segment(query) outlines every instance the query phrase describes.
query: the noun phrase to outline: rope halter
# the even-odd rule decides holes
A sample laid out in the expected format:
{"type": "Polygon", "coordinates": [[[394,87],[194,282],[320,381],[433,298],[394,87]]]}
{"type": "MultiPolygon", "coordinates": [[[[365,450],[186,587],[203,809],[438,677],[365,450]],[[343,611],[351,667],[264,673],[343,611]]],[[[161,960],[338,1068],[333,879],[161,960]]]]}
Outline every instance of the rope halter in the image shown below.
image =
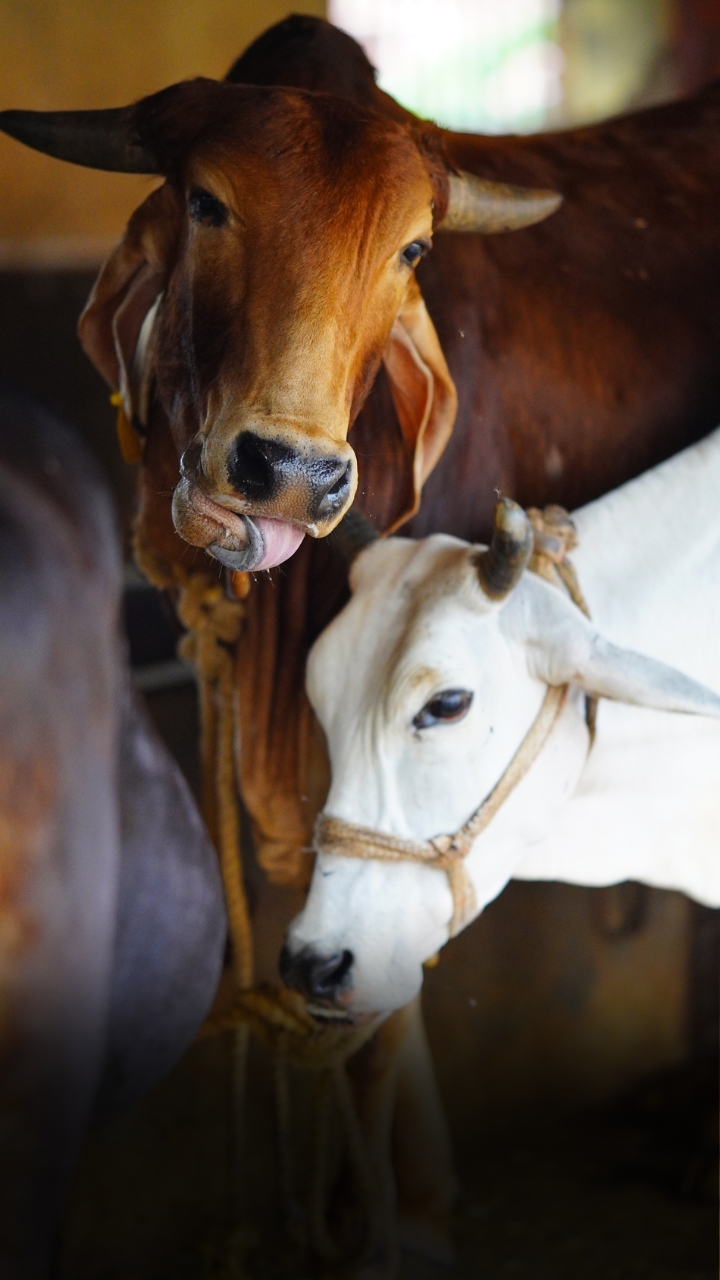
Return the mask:
{"type": "Polygon", "coordinates": [[[462,827],[452,834],[439,835],[427,840],[415,840],[398,837],[324,814],[318,817],[315,828],[315,847],[319,853],[392,862],[417,861],[446,872],[453,900],[453,914],[448,935],[452,938],[470,922],[477,910],[476,896],[465,862],[475,841],[525,776],[547,740],[564,706],[568,685],[558,687],[549,687],[537,716],[515,755],[497,783],[462,827]]]}
{"type": "MultiPolygon", "coordinates": [[[[550,736],[566,703],[569,685],[548,687],[538,714],[514,756],[496,784],[464,824],[455,833],[439,835],[427,840],[407,839],[321,813],[315,824],[314,845],[317,852],[323,854],[389,862],[412,861],[446,872],[453,901],[453,913],[448,934],[452,938],[465,927],[477,912],[477,901],[473,885],[467,870],[466,861],[475,841],[526,775],[550,736]]],[[[572,567],[566,558],[566,551],[577,544],[575,529],[569,516],[562,508],[553,505],[542,512],[533,508],[528,514],[532,527],[535,545],[528,548],[529,567],[555,585],[565,587],[575,603],[587,614],[588,610],[572,567]]]]}

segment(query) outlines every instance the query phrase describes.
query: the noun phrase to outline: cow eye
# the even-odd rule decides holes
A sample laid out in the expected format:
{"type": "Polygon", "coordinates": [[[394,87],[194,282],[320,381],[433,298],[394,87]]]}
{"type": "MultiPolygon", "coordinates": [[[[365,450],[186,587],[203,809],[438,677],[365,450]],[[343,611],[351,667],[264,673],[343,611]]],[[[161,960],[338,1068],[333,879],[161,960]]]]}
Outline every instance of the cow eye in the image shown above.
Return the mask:
{"type": "Polygon", "coordinates": [[[189,194],[188,201],[189,212],[193,221],[218,227],[223,225],[227,221],[228,213],[226,206],[208,191],[199,187],[192,187],[189,194]]]}
{"type": "Polygon", "coordinates": [[[450,723],[457,722],[465,717],[473,700],[473,692],[461,689],[449,689],[441,692],[433,697],[414,718],[413,725],[416,729],[424,729],[440,723],[450,723]]]}
{"type": "Polygon", "coordinates": [[[401,255],[401,261],[406,265],[413,267],[427,252],[430,247],[429,242],[422,240],[417,240],[410,243],[403,251],[401,255]]]}

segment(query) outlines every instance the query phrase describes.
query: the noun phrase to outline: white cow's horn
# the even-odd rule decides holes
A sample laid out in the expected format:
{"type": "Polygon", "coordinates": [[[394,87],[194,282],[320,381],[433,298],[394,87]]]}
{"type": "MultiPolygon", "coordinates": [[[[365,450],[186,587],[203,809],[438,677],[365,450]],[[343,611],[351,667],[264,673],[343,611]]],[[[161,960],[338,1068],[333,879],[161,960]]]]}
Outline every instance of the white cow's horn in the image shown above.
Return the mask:
{"type": "Polygon", "coordinates": [[[328,538],[328,543],[334,554],[349,566],[359,553],[367,546],[379,538],[378,532],[367,519],[352,506],[328,538]]]}
{"type": "Polygon", "coordinates": [[[501,498],[496,505],[494,515],[494,529],[490,547],[478,555],[476,563],[481,587],[485,594],[494,601],[502,600],[510,593],[519,580],[531,556],[533,547],[533,533],[531,524],[522,507],[510,499],[501,498]]]}
{"type": "Polygon", "coordinates": [[[135,107],[96,110],[51,112],[16,110],[0,111],[0,130],[28,146],[56,158],[90,168],[119,172],[154,174],[160,173],[157,159],[137,138],[134,127],[135,107]]]}
{"type": "Polygon", "coordinates": [[[475,232],[490,234],[524,228],[545,219],[559,207],[563,199],[562,195],[549,190],[513,186],[481,178],[463,171],[458,174],[449,174],[449,200],[446,216],[436,229],[442,231],[475,232]]]}

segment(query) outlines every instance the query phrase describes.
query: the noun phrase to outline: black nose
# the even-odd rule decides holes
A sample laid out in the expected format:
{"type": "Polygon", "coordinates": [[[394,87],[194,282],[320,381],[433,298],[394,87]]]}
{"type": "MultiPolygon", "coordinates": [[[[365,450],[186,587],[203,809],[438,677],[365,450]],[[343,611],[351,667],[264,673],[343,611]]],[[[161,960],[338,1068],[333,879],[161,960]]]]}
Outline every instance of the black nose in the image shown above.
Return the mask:
{"type": "Polygon", "coordinates": [[[228,476],[231,484],[242,496],[253,502],[266,502],[276,497],[285,486],[290,484],[303,486],[307,492],[307,517],[309,521],[327,518],[345,504],[352,479],[352,464],[344,459],[333,457],[304,457],[282,442],[264,437],[248,431],[237,436],[228,461],[228,476]]]}
{"type": "Polygon", "coordinates": [[[279,962],[280,975],[285,984],[312,999],[332,1001],[350,985],[349,978],[354,958],[352,952],[346,949],[331,955],[321,955],[308,946],[296,953],[292,953],[286,944],[282,949],[279,962]]]}

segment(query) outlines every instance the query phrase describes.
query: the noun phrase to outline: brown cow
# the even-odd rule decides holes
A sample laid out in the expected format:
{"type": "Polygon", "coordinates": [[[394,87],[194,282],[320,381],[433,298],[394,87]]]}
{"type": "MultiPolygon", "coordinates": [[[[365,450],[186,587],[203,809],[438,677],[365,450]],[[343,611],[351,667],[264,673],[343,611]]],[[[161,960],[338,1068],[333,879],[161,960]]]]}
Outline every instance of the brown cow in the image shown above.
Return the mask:
{"type": "MultiPolygon", "coordinates": [[[[145,541],[166,558],[198,566],[197,546],[233,570],[269,568],[291,555],[307,531],[316,538],[330,532],[349,505],[358,483],[355,455],[346,437],[383,361],[396,408],[371,448],[392,486],[393,522],[407,518],[417,507],[421,486],[446,445],[456,414],[456,390],[412,271],[429,247],[433,229],[496,232],[536,222],[558,207],[555,193],[486,182],[446,164],[442,132],[395,110],[402,120],[328,93],[198,80],[167,89],[132,108],[78,113],[3,112],[0,128],[40,149],[75,162],[118,170],[163,173],[168,180],[135,212],[124,239],[101,273],[80,327],[85,348],[122,398],[126,415],[146,437],[140,521],[145,541]]],[[[245,783],[249,808],[264,827],[258,805],[274,777],[256,774],[268,737],[265,714],[256,706],[251,712],[260,756],[249,742],[245,783]]],[[[302,643],[287,672],[297,702],[304,651],[302,643]]],[[[266,706],[274,700],[275,680],[263,673],[266,706]]],[[[272,659],[274,641],[266,630],[259,649],[272,659]]],[[[267,849],[260,859],[270,870],[278,858],[267,849]]],[[[280,844],[296,846],[295,830],[286,831],[280,844]]],[[[278,815],[287,826],[282,795],[278,815]]],[[[247,633],[255,652],[253,621],[247,633]]]]}
{"type": "Polygon", "coordinates": [[[435,131],[411,130],[366,108],[326,95],[198,80],[159,93],[128,110],[63,114],[4,112],[0,128],[68,161],[165,175],[167,181],[138,211],[100,278],[81,327],[85,347],[110,382],[122,390],[126,411],[151,430],[157,404],[169,424],[181,462],[181,481],[174,486],[173,519],[179,535],[234,570],[268,568],[291,555],[306,533],[323,537],[337,523],[355,495],[358,466],[346,437],[384,357],[396,390],[399,415],[413,451],[416,490],[437,459],[453,426],[455,391],[412,273],[431,243],[433,228],[498,230],[530,223],[555,209],[560,199],[551,193],[519,192],[463,176],[446,166],[435,131]]]}
{"type": "MultiPolygon", "coordinates": [[[[507,236],[436,236],[433,249],[420,265],[416,276],[458,392],[458,410],[452,437],[423,489],[422,510],[402,532],[422,536],[440,530],[474,541],[490,533],[497,488],[528,505],[582,505],[698,439],[720,421],[720,227],[716,213],[720,187],[720,84],[714,84],[689,99],[584,128],[525,137],[486,137],[442,132],[445,155],[467,171],[563,192],[563,208],[539,226],[507,236]]],[[[249,627],[238,666],[245,751],[241,766],[243,793],[263,836],[264,865],[275,879],[293,878],[302,864],[298,853],[327,786],[323,747],[302,691],[306,649],[343,600],[344,586],[324,543],[305,544],[282,573],[257,581],[249,603],[249,627]]],[[[281,83],[332,91],[401,121],[409,114],[376,86],[371,66],[355,41],[314,17],[294,17],[267,32],[234,64],[229,78],[258,84],[281,83]]],[[[385,372],[382,368],[349,437],[361,462],[358,503],[380,530],[394,527],[410,504],[408,459],[385,372]]]]}

